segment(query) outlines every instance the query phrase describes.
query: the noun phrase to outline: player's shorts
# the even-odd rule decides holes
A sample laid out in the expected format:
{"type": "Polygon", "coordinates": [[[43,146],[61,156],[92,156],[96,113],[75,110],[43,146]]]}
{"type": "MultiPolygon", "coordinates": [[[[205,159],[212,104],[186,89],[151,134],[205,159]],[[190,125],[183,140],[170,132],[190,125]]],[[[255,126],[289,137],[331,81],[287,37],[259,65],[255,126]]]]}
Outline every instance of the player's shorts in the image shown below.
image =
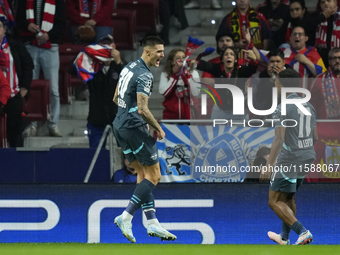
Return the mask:
{"type": "Polygon", "coordinates": [[[310,159],[303,162],[287,164],[277,164],[277,170],[272,172],[270,181],[270,185],[269,189],[273,191],[279,191],[283,193],[295,193],[302,184],[306,175],[307,175],[309,168],[310,170],[310,166],[314,161],[314,159],[310,159]],[[309,167],[305,168],[306,164],[309,167]]]}
{"type": "Polygon", "coordinates": [[[114,134],[117,141],[120,145],[126,158],[130,163],[136,160],[142,165],[150,166],[159,163],[158,156],[158,151],[155,139],[152,137],[147,129],[146,124],[138,127],[129,129],[118,130],[113,127],[114,134]]]}

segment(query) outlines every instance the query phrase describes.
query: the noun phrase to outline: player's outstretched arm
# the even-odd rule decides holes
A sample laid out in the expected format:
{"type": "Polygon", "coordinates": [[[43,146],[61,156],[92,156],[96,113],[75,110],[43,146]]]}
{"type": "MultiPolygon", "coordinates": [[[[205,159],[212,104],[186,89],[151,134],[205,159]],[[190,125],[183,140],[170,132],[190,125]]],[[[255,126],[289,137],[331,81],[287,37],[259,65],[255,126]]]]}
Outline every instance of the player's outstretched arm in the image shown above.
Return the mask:
{"type": "Polygon", "coordinates": [[[137,100],[138,112],[145,121],[157,131],[158,138],[161,140],[162,139],[165,137],[165,133],[151,112],[148,107],[148,96],[142,93],[137,93],[137,100]]]}
{"type": "Polygon", "coordinates": [[[317,129],[318,128],[314,127],[313,132],[313,145],[315,145],[316,144],[318,140],[318,136],[317,129]]]}
{"type": "Polygon", "coordinates": [[[117,106],[118,104],[118,84],[117,84],[115,92],[113,99],[113,101],[117,106]]]}
{"type": "Polygon", "coordinates": [[[266,166],[266,172],[262,172],[260,176],[260,181],[268,181],[270,180],[271,172],[270,170],[271,168],[272,170],[276,163],[276,159],[278,155],[281,150],[282,146],[284,142],[285,136],[285,132],[286,128],[284,127],[276,127],[275,130],[275,134],[271,148],[269,157],[268,158],[266,166]]]}

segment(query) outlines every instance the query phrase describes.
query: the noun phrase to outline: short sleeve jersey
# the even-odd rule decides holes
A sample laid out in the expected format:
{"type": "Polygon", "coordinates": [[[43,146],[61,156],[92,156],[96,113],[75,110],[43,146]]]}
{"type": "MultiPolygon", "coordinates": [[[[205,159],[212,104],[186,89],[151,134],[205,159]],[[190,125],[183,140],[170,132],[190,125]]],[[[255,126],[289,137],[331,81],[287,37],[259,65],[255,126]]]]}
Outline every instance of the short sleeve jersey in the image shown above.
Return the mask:
{"type": "Polygon", "coordinates": [[[149,68],[146,64],[142,57],[138,60],[131,62],[124,67],[120,74],[118,84],[118,111],[115,119],[113,122],[114,127],[118,130],[121,129],[128,129],[137,127],[146,124],[138,112],[137,99],[137,93],[142,93],[149,97],[150,97],[153,87],[153,76],[149,68]]]}
{"type": "MultiPolygon", "coordinates": [[[[285,135],[285,139],[284,143],[277,160],[279,164],[287,163],[292,164],[292,163],[305,161],[311,159],[315,159],[316,156],[313,143],[313,131],[316,126],[316,113],[314,108],[309,102],[301,104],[312,114],[310,115],[306,115],[294,104],[287,104],[286,111],[286,115],[281,115],[281,104],[279,104],[277,108],[273,114],[273,119],[279,119],[279,121],[274,122],[276,127],[282,127],[286,126],[285,135]]],[[[295,93],[288,95],[287,99],[300,99],[302,98],[295,93]]]]}

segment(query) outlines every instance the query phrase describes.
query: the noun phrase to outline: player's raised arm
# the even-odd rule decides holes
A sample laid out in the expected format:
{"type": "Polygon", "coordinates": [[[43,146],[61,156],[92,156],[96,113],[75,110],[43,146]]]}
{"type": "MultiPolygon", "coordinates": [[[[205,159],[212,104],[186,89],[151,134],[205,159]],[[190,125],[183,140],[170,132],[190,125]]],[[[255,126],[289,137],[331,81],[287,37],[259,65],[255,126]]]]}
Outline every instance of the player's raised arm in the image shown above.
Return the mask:
{"type": "Polygon", "coordinates": [[[142,93],[137,93],[137,100],[138,112],[145,121],[157,131],[157,134],[159,139],[163,139],[165,137],[165,133],[151,112],[148,107],[148,96],[142,93]]]}

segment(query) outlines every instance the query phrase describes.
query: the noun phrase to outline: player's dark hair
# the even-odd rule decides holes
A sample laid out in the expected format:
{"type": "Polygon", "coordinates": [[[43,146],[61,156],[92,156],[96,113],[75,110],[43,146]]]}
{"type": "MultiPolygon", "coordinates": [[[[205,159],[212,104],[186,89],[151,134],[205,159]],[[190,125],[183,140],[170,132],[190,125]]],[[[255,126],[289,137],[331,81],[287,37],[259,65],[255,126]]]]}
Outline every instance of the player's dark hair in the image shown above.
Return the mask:
{"type": "Polygon", "coordinates": [[[301,87],[301,77],[299,73],[293,69],[285,69],[279,73],[277,78],[283,87],[301,87]]]}
{"type": "Polygon", "coordinates": [[[269,155],[271,150],[269,147],[264,146],[262,147],[258,150],[256,154],[256,158],[261,157],[263,157],[269,155]]]}
{"type": "Polygon", "coordinates": [[[269,59],[274,56],[274,57],[278,56],[279,57],[283,60],[284,60],[284,54],[282,50],[278,49],[274,49],[270,50],[270,51],[268,55],[268,59],[269,59]]]}
{"type": "Polygon", "coordinates": [[[149,36],[147,37],[143,40],[142,45],[144,47],[148,46],[153,47],[153,46],[161,44],[164,45],[164,43],[162,39],[156,36],[149,36]]]}

